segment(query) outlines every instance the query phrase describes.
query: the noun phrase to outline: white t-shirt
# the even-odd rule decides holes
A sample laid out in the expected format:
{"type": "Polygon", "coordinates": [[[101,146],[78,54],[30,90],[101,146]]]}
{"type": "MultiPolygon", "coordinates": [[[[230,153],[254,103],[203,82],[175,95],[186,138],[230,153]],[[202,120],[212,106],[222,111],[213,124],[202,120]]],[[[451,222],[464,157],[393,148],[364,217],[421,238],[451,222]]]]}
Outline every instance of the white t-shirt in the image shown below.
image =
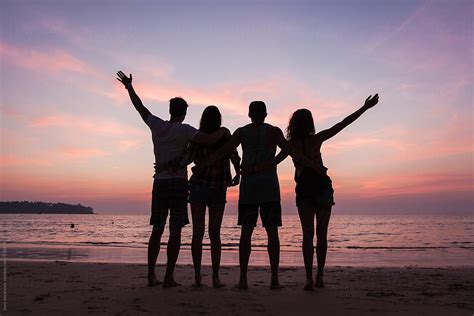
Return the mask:
{"type": "MultiPolygon", "coordinates": [[[[198,130],[191,126],[180,122],[173,122],[165,121],[153,115],[151,115],[147,118],[146,123],[149,127],[152,133],[152,137],[154,149],[155,163],[158,165],[165,163],[177,157],[183,153],[187,147],[190,140],[194,137],[198,130]]],[[[154,178],[159,179],[182,178],[187,179],[187,168],[183,167],[175,172],[169,171],[163,171],[155,173],[154,178]]]]}

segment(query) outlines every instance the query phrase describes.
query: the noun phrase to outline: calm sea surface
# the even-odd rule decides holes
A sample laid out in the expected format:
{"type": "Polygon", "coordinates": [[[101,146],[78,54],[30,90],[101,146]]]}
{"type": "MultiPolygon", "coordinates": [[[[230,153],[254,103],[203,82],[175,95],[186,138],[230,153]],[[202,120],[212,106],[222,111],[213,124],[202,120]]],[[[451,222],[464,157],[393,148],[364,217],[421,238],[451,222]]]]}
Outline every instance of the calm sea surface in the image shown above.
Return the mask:
{"type": "MultiPolygon", "coordinates": [[[[474,266],[474,216],[394,215],[375,216],[371,215],[335,215],[330,219],[328,265],[361,266],[474,266]]],[[[146,262],[146,250],[150,229],[146,215],[0,215],[0,236],[6,250],[7,260],[58,260],[108,262],[146,262]]],[[[302,235],[300,223],[297,216],[285,215],[280,233],[282,265],[302,265],[301,243],[302,235]]],[[[238,264],[238,247],[240,228],[236,224],[236,216],[224,216],[221,235],[224,252],[222,260],[222,264],[238,264]]],[[[266,234],[260,224],[254,231],[251,263],[255,265],[268,264],[266,249],[266,234]]],[[[182,246],[179,263],[191,263],[190,248],[192,229],[190,224],[183,229],[182,246]]],[[[203,249],[209,250],[209,240],[206,232],[203,249]]],[[[166,261],[166,254],[163,250],[159,258],[159,262],[166,261]]],[[[205,264],[211,262],[207,251],[203,258],[205,264]]],[[[166,245],[168,235],[166,231],[161,242],[166,245]]]]}

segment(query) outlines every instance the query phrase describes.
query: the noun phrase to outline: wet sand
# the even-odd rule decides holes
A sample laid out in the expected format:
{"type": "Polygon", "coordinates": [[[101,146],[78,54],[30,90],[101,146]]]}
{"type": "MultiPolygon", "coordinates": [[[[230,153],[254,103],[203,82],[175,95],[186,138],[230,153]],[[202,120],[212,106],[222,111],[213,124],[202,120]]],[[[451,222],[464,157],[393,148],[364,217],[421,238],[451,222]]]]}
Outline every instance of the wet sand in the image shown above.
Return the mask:
{"type": "MultiPolygon", "coordinates": [[[[7,292],[6,299],[7,315],[94,314],[131,315],[148,314],[181,315],[185,314],[246,315],[258,314],[265,315],[405,315],[472,315],[474,311],[474,268],[369,268],[335,267],[328,268],[325,276],[326,288],[308,292],[303,291],[305,275],[302,267],[281,268],[280,274],[283,290],[269,291],[269,267],[251,267],[249,273],[249,290],[243,291],[234,287],[238,280],[239,270],[237,266],[221,267],[221,279],[227,286],[216,290],[210,286],[210,266],[203,267],[203,280],[208,286],[201,288],[192,288],[193,270],[191,265],[178,265],[175,279],[183,285],[166,290],[159,286],[151,288],[146,286],[146,266],[142,264],[48,262],[47,262],[7,261],[7,292]]],[[[163,266],[158,266],[157,275],[162,278],[164,271],[163,266]]]]}

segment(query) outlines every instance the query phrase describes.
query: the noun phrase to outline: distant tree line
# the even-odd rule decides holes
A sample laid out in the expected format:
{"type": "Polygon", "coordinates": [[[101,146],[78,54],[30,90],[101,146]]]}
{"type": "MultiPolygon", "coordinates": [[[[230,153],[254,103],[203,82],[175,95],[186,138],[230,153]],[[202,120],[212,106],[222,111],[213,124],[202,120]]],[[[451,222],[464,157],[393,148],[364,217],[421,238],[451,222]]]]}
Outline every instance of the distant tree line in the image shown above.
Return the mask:
{"type": "Polygon", "coordinates": [[[84,206],[80,204],[75,205],[63,203],[32,202],[28,201],[0,201],[0,214],[93,214],[93,208],[91,207],[84,206]]]}

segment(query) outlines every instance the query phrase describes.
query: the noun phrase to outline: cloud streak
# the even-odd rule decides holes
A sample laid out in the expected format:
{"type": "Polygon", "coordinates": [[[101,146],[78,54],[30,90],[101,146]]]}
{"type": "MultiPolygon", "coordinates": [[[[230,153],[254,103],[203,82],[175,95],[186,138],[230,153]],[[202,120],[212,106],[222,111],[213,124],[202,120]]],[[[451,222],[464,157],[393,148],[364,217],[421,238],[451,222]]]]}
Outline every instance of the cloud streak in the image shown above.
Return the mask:
{"type": "Polygon", "coordinates": [[[67,72],[76,73],[84,75],[90,75],[103,78],[105,76],[78,58],[60,48],[46,48],[42,50],[34,48],[27,48],[15,46],[4,42],[0,42],[0,54],[1,60],[6,61],[17,66],[18,67],[36,71],[44,71],[55,74],[63,72],[67,72]]]}
{"type": "Polygon", "coordinates": [[[126,136],[133,135],[140,137],[148,137],[148,133],[141,129],[130,127],[122,123],[106,118],[82,117],[78,117],[65,114],[57,114],[55,115],[50,115],[38,117],[31,119],[29,123],[30,127],[37,128],[52,128],[56,127],[70,130],[74,130],[88,133],[102,135],[126,136]]]}

